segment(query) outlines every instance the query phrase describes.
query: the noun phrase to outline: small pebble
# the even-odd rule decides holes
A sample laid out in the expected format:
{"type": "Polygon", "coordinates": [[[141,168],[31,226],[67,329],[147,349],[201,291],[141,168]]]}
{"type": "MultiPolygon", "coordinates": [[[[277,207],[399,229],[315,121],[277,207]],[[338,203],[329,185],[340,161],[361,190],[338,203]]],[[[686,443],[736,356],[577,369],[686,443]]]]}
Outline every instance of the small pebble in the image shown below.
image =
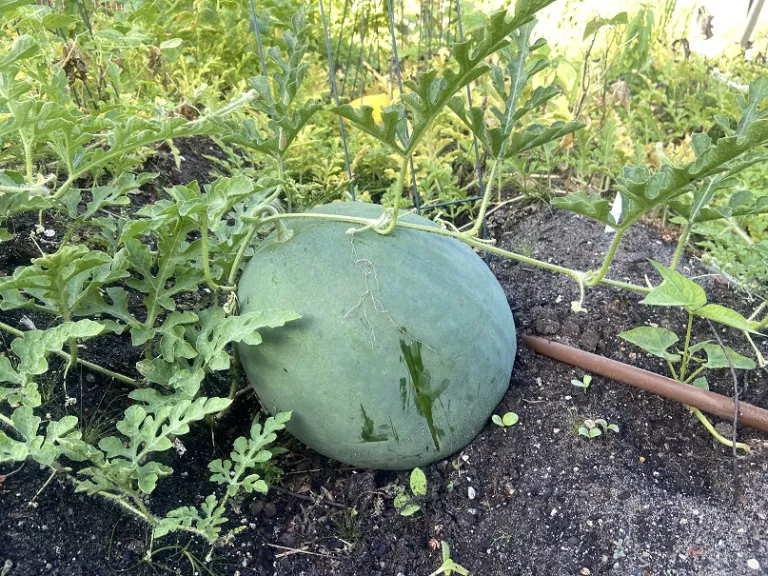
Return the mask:
{"type": "Polygon", "coordinates": [[[752,570],[760,570],[760,565],[759,563],[756,559],[752,558],[747,561],[747,566],[752,570]]]}
{"type": "Polygon", "coordinates": [[[471,486],[469,487],[468,488],[468,497],[470,500],[474,500],[476,496],[476,490],[471,486]]]}
{"type": "Polygon", "coordinates": [[[52,229],[45,229],[43,233],[47,238],[52,238],[56,235],[56,231],[52,229]]]}

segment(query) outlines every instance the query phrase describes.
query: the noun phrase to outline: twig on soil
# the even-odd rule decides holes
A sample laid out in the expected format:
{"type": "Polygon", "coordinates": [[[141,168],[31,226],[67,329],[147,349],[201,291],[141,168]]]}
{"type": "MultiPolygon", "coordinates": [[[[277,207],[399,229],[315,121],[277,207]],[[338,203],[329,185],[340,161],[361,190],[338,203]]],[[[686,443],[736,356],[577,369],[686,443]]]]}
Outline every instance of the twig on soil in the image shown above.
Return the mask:
{"type": "Polygon", "coordinates": [[[286,551],[275,555],[275,558],[280,558],[288,556],[295,554],[305,554],[335,559],[339,559],[339,557],[328,554],[321,553],[300,549],[283,546],[275,544],[267,543],[267,546],[278,549],[286,551]]]}
{"type": "Polygon", "coordinates": [[[346,509],[347,507],[340,503],[325,499],[316,499],[309,496],[297,493],[287,489],[275,486],[270,486],[270,489],[280,493],[288,495],[298,499],[304,500],[315,504],[319,504],[342,509],[346,509]]]}
{"type": "Polygon", "coordinates": [[[239,390],[235,393],[234,398],[236,399],[240,398],[240,397],[254,392],[253,388],[249,386],[246,387],[239,390]]]}
{"type": "Polygon", "coordinates": [[[736,443],[739,419],[739,392],[738,379],[732,362],[727,350],[722,341],[713,323],[708,319],[708,323],[728,363],[733,381],[734,392],[733,396],[734,402],[734,413],[732,425],[732,444],[734,487],[734,505],[738,505],[739,487],[740,479],[736,443]]]}
{"type": "Polygon", "coordinates": [[[35,494],[29,502],[30,506],[50,483],[53,479],[56,474],[57,474],[58,470],[54,469],[48,478],[45,482],[35,494]]]}

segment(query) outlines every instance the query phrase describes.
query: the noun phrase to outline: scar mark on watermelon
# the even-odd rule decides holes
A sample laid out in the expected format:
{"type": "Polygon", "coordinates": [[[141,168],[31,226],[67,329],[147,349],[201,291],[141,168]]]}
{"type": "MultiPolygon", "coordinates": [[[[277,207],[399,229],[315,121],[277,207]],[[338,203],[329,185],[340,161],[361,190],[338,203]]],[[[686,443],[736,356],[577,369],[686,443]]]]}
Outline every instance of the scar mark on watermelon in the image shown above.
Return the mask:
{"type": "Polygon", "coordinates": [[[400,379],[400,393],[403,410],[407,409],[410,399],[413,403],[418,414],[424,418],[436,449],[440,449],[439,439],[444,436],[444,432],[434,424],[433,407],[435,402],[449,385],[449,380],[445,379],[438,385],[433,387],[429,370],[424,365],[421,350],[422,346],[421,342],[415,340],[410,343],[400,339],[400,347],[402,352],[401,361],[405,361],[408,371],[408,378],[404,377],[400,379]]]}
{"type": "MultiPolygon", "coordinates": [[[[362,442],[366,443],[381,442],[385,442],[389,440],[389,437],[385,434],[375,434],[374,431],[377,428],[373,420],[367,414],[363,405],[361,403],[360,408],[363,419],[363,424],[360,436],[362,442]]],[[[388,427],[385,425],[378,426],[379,432],[382,427],[386,429],[388,427]]]]}
{"type": "MultiPolygon", "coordinates": [[[[351,258],[355,266],[361,271],[363,278],[364,290],[355,305],[344,314],[345,318],[358,311],[358,319],[366,332],[373,349],[376,340],[376,336],[373,324],[369,316],[369,309],[372,305],[373,312],[384,315],[399,332],[412,341],[417,341],[406,330],[397,323],[377,295],[381,290],[377,271],[373,262],[369,259],[359,257],[355,246],[354,235],[350,235],[351,251],[351,258]]],[[[424,344],[428,349],[433,350],[428,344],[424,344]]]]}

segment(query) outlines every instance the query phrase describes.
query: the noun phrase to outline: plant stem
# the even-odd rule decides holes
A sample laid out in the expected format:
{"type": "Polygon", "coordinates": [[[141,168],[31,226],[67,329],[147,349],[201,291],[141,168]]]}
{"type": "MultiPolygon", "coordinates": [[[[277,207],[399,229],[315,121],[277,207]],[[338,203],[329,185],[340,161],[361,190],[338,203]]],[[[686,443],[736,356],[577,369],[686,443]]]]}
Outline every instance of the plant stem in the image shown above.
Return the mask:
{"type": "Polygon", "coordinates": [[[223,290],[230,291],[234,291],[235,278],[241,261],[248,247],[253,236],[257,230],[259,220],[256,220],[258,214],[271,208],[270,202],[278,196],[283,187],[282,185],[279,185],[275,193],[254,208],[249,216],[244,218],[245,222],[250,218],[255,219],[254,222],[241,242],[240,246],[231,267],[227,280],[227,286],[222,287],[223,290]]]}
{"type": "Polygon", "coordinates": [[[208,238],[208,220],[207,215],[202,218],[201,227],[201,248],[203,264],[203,269],[206,282],[213,293],[215,303],[219,299],[217,298],[219,287],[213,279],[210,268],[208,238]]]}
{"type": "Polygon", "coordinates": [[[696,376],[702,372],[705,368],[704,366],[700,366],[699,368],[694,371],[685,379],[685,383],[690,383],[696,376]]]}
{"type": "Polygon", "coordinates": [[[387,225],[380,233],[384,235],[390,234],[394,229],[397,224],[398,213],[399,213],[400,200],[403,193],[405,177],[407,172],[409,160],[410,156],[406,155],[403,159],[396,186],[394,207],[391,219],[387,225]]]}
{"type": "Polygon", "coordinates": [[[672,261],[670,266],[672,270],[676,270],[688,239],[692,228],[692,223],[688,222],[684,228],[679,239],[673,256],[672,261]]]}
{"type": "MultiPolygon", "coordinates": [[[[405,228],[454,238],[471,246],[518,261],[554,272],[564,274],[579,282],[583,276],[583,272],[534,259],[509,251],[498,248],[486,242],[471,238],[462,233],[434,227],[398,221],[397,226],[405,228]]],[[[260,220],[250,217],[243,217],[243,221],[264,224],[274,221],[294,219],[317,219],[342,222],[361,225],[370,227],[372,223],[371,219],[330,214],[320,214],[294,213],[292,214],[276,214],[260,220]]],[[[648,288],[641,286],[614,280],[601,279],[598,283],[624,289],[643,294],[650,292],[648,288]]]]}
{"type": "Polygon", "coordinates": [[[747,339],[752,347],[757,359],[758,365],[762,368],[766,367],[768,364],[762,354],[753,341],[749,332],[744,331],[744,334],[747,339]]]}
{"type": "Polygon", "coordinates": [[[706,428],[717,441],[729,447],[734,447],[750,453],[751,449],[747,444],[736,442],[735,443],[731,440],[726,438],[720,434],[705,415],[697,408],[689,407],[689,409],[706,428]]]}
{"type": "Polygon", "coordinates": [[[492,193],[492,187],[497,169],[502,158],[497,157],[494,161],[489,174],[486,180],[486,187],[478,215],[473,226],[470,231],[467,232],[468,235],[474,237],[480,233],[490,200],[492,193]]]}
{"type": "MultiPolygon", "coordinates": [[[[281,152],[278,157],[278,176],[280,181],[285,181],[285,168],[284,159],[281,152]]],[[[293,211],[293,196],[289,186],[283,187],[285,193],[288,213],[293,211]]],[[[282,127],[279,130],[279,142],[282,142],[283,137],[282,134],[283,130],[282,127]]]]}
{"type": "Polygon", "coordinates": [[[679,379],[675,369],[674,366],[670,360],[667,360],[667,364],[670,371],[674,379],[679,381],[679,379]]]}
{"type": "Polygon", "coordinates": [[[683,358],[680,370],[679,379],[680,382],[685,382],[686,374],[690,358],[688,351],[690,343],[692,329],[693,313],[688,310],[688,320],[686,333],[683,354],[683,358]]]}
{"type": "MultiPolygon", "coordinates": [[[[90,370],[97,372],[133,386],[140,387],[142,383],[130,377],[110,370],[80,358],[76,358],[75,362],[90,370]]],[[[24,332],[0,321],[0,329],[18,337],[24,337],[24,332]]],[[[71,357],[68,353],[62,350],[53,352],[65,360],[70,361],[71,357]]]]}
{"type": "MultiPolygon", "coordinates": [[[[748,320],[751,321],[755,320],[762,310],[768,305],[768,301],[764,301],[759,305],[749,317],[748,320]]],[[[768,314],[765,319],[768,320],[768,314]]]]}
{"type": "Polygon", "coordinates": [[[0,185],[0,196],[4,193],[15,193],[23,191],[27,192],[31,195],[36,195],[43,196],[47,195],[50,191],[46,186],[40,185],[18,186],[10,186],[0,185]]]}
{"type": "Polygon", "coordinates": [[[602,278],[600,281],[600,284],[613,287],[622,289],[645,295],[649,293],[651,289],[647,287],[625,282],[602,278]]]}
{"type": "Polygon", "coordinates": [[[21,137],[23,145],[25,157],[25,162],[26,174],[27,182],[30,187],[34,185],[33,171],[32,150],[32,144],[24,135],[23,131],[20,131],[19,133],[21,137]]]}
{"type": "Polygon", "coordinates": [[[133,506],[127,502],[120,496],[104,491],[99,491],[97,494],[115,502],[136,516],[144,520],[151,525],[155,525],[158,522],[156,518],[147,512],[141,510],[133,506]]]}
{"type": "Polygon", "coordinates": [[[593,287],[602,282],[603,279],[609,270],[626,228],[622,227],[616,229],[615,235],[607,253],[604,258],[601,268],[596,273],[591,273],[585,284],[589,287],[593,287]]]}
{"type": "Polygon", "coordinates": [[[752,245],[755,243],[746,231],[739,226],[735,221],[733,217],[726,220],[729,228],[748,244],[752,245]]]}

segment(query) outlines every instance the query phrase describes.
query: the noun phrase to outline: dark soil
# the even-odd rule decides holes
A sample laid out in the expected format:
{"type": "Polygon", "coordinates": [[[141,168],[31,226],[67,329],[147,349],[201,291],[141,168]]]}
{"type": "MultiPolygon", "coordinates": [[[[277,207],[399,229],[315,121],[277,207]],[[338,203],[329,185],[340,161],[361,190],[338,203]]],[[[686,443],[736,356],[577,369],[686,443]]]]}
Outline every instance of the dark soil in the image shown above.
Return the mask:
{"type": "MultiPolygon", "coordinates": [[[[177,543],[179,547],[158,552],[153,564],[141,563],[148,546],[148,530],[109,502],[75,493],[67,481],[55,478],[43,488],[49,474],[31,462],[18,469],[2,464],[0,480],[0,572],[5,576],[128,574],[200,574],[304,576],[426,576],[440,566],[440,552],[433,549],[440,539],[451,544],[452,558],[479,576],[611,574],[622,575],[735,575],[764,573],[748,566],[750,560],[768,569],[768,436],[745,428],[738,433],[754,450],[734,463],[731,451],[718,444],[683,406],[597,376],[586,394],[569,383],[584,372],[534,354],[521,343],[509,391],[496,412],[516,411],[521,423],[507,430],[489,424],[463,452],[426,468],[430,488],[421,512],[410,518],[399,517],[391,505],[396,486],[407,484],[407,474],[354,469],[329,461],[286,437],[288,452],[278,460],[285,473],[269,496],[244,499],[229,515],[231,524],[243,527],[234,540],[217,551],[207,571],[192,566],[189,554],[202,558],[208,551],[201,543],[170,539],[155,544],[155,549],[177,543]],[[592,440],[577,436],[576,428],[585,418],[601,418],[620,426],[620,432],[592,440]]],[[[639,296],[601,287],[587,293],[588,314],[572,313],[569,304],[579,293],[571,280],[495,257],[491,265],[508,296],[520,334],[539,334],[664,374],[666,367],[616,338],[620,331],[651,322],[681,332],[685,319],[678,312],[638,305],[639,296]]],[[[491,217],[489,229],[499,246],[582,269],[596,267],[610,240],[601,226],[574,215],[532,206],[516,213],[499,211],[491,217]]],[[[247,394],[215,431],[200,425],[182,439],[186,453],[169,452],[165,461],[176,470],[153,494],[153,509],[159,514],[183,504],[199,504],[212,489],[205,466],[210,459],[226,454],[233,439],[245,433],[258,404],[247,394]]],[[[645,273],[655,282],[647,257],[669,263],[674,247],[651,228],[638,225],[622,245],[610,276],[642,284],[645,273]]],[[[82,387],[81,404],[92,414],[119,406],[126,389],[104,395],[108,385],[100,376],[81,372],[75,384],[82,387]]],[[[137,357],[127,340],[116,337],[91,343],[83,355],[94,361],[128,370],[137,357]]],[[[768,374],[754,370],[741,385],[741,400],[768,406],[768,374]]],[[[712,300],[749,312],[742,295],[709,277],[699,279],[712,300]]],[[[5,275],[27,258],[25,234],[2,248],[16,255],[0,259],[5,275]]],[[[183,154],[195,158],[193,176],[205,181],[212,165],[190,146],[183,154]]],[[[725,370],[708,377],[713,390],[731,395],[733,384],[725,370]]],[[[727,343],[746,355],[751,351],[733,331],[722,331],[727,343]]],[[[696,322],[693,333],[700,339],[713,339],[707,322],[696,322]]],[[[682,266],[690,276],[708,272],[689,258],[682,266]]],[[[183,177],[165,174],[164,186],[191,179],[187,171],[183,177]]],[[[0,312],[0,320],[17,324],[21,315],[0,312]]],[[[146,202],[158,195],[156,188],[146,191],[146,202]]]]}

